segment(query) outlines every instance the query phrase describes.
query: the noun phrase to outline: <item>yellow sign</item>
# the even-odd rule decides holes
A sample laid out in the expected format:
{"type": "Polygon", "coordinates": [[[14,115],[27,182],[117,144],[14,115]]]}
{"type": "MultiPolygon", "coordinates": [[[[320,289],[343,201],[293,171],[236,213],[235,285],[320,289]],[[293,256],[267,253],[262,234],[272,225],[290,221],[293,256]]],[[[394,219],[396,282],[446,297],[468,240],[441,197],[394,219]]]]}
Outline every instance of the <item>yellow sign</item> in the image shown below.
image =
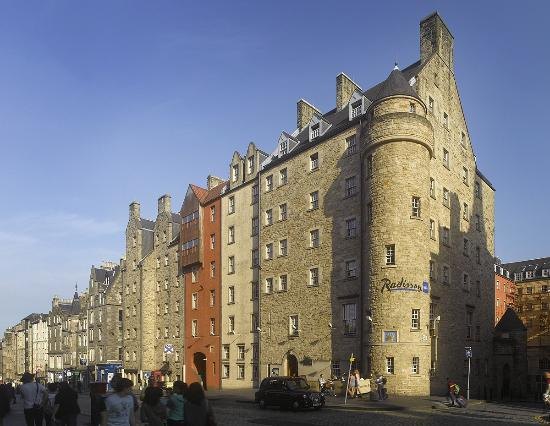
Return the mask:
{"type": "Polygon", "coordinates": [[[349,362],[350,360],[350,364],[351,363],[355,361],[355,358],[352,352],[349,362]]]}

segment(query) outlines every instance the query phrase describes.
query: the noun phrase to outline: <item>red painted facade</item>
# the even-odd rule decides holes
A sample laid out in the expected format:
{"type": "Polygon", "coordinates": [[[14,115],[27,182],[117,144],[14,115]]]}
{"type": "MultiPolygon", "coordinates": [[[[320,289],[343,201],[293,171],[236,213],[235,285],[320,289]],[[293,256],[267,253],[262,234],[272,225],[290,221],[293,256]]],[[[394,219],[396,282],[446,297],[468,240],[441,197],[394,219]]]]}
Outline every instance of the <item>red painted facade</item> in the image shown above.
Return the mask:
{"type": "Polygon", "coordinates": [[[495,308],[495,325],[499,322],[508,307],[516,308],[516,298],[517,290],[516,285],[512,279],[508,277],[509,273],[498,265],[495,265],[495,300],[494,304],[495,308]]]}
{"type": "Polygon", "coordinates": [[[219,389],[221,384],[220,362],[221,358],[221,306],[220,302],[221,288],[221,249],[220,244],[221,222],[221,191],[225,183],[208,190],[191,185],[184,200],[181,211],[183,221],[180,236],[181,247],[180,270],[183,276],[185,293],[184,327],[185,331],[185,379],[187,383],[202,382],[205,389],[219,389]]]}

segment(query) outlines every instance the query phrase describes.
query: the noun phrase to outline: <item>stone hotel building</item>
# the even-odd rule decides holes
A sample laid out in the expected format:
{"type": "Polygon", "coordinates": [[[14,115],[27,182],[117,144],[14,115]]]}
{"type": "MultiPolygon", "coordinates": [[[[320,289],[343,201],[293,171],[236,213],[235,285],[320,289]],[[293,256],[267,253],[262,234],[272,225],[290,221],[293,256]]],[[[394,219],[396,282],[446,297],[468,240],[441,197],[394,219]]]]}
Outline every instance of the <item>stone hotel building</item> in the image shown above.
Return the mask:
{"type": "Polygon", "coordinates": [[[397,65],[384,81],[366,90],[343,73],[336,77],[336,107],[325,114],[305,100],[298,101],[296,130],[281,133],[276,149],[263,161],[259,176],[259,234],[260,290],[259,295],[260,377],[272,374],[297,374],[315,378],[321,373],[341,375],[348,372],[350,355],[354,354],[353,366],[365,374],[384,373],[391,393],[421,395],[445,392],[447,376],[464,383],[467,364],[464,347],[472,347],[471,397],[491,396],[491,347],[494,318],[493,258],[494,254],[494,188],[478,169],[460,99],[454,69],[454,38],[437,12],[420,22],[420,60],[400,70],[397,65]]]}

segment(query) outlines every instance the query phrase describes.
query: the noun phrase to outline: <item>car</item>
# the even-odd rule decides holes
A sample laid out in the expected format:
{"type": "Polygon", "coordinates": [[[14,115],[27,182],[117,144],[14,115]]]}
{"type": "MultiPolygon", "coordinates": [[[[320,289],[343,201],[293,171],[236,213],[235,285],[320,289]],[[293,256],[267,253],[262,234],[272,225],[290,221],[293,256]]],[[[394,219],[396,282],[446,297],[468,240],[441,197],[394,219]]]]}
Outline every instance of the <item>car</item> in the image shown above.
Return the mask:
{"type": "Polygon", "coordinates": [[[255,401],[262,409],[268,406],[278,406],[281,408],[287,408],[297,410],[311,408],[318,410],[322,408],[325,404],[325,398],[320,392],[312,391],[306,380],[300,377],[290,377],[278,376],[265,378],[261,383],[259,389],[255,394],[255,401]]]}

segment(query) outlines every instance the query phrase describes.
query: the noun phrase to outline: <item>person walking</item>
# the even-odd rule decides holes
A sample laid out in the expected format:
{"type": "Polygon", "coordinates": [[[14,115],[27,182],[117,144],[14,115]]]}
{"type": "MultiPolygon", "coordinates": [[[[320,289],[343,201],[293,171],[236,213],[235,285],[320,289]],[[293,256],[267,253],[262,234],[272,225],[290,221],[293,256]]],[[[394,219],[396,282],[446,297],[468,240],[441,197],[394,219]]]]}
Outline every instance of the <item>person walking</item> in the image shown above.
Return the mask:
{"type": "Polygon", "coordinates": [[[173,393],[170,397],[167,403],[167,406],[169,410],[168,417],[167,426],[183,426],[185,418],[184,412],[185,400],[185,395],[187,391],[187,384],[182,381],[175,381],[173,385],[173,393]]]}
{"type": "Polygon", "coordinates": [[[126,378],[120,378],[111,382],[114,391],[115,392],[105,399],[101,412],[102,419],[101,426],[135,426],[136,423],[134,405],[134,398],[131,393],[133,385],[132,381],[126,378]]]}
{"type": "Polygon", "coordinates": [[[54,406],[54,416],[58,426],[76,426],[78,414],[80,414],[80,408],[78,402],[78,393],[70,387],[67,382],[62,382],[59,386],[59,391],[55,397],[54,406]]]}
{"type": "Polygon", "coordinates": [[[33,381],[33,375],[26,371],[22,376],[21,380],[23,384],[20,388],[20,392],[23,399],[23,404],[25,420],[27,426],[42,426],[44,413],[43,410],[44,400],[46,396],[46,391],[43,385],[33,381]]]}
{"type": "Polygon", "coordinates": [[[146,424],[149,426],[165,426],[167,417],[166,408],[160,401],[162,396],[162,390],[159,388],[147,387],[145,393],[143,403],[141,407],[141,418],[142,424],[146,424]]]}
{"type": "Polygon", "coordinates": [[[356,387],[356,392],[355,397],[357,397],[362,398],[362,394],[360,388],[360,382],[361,378],[360,375],[359,370],[356,369],[354,372],[355,383],[356,387]]]}
{"type": "Polygon", "coordinates": [[[375,381],[375,383],[377,386],[378,399],[379,401],[387,399],[387,395],[384,386],[386,384],[386,380],[384,376],[380,373],[375,381]]]}
{"type": "Polygon", "coordinates": [[[211,407],[206,398],[202,387],[200,383],[195,382],[190,385],[186,396],[186,400],[184,406],[185,426],[215,426],[216,422],[211,407]]]}
{"type": "Polygon", "coordinates": [[[4,422],[3,420],[5,416],[6,417],[10,410],[10,398],[9,391],[7,385],[3,384],[0,384],[0,426],[3,426],[4,422]]]}
{"type": "Polygon", "coordinates": [[[44,405],[44,417],[46,426],[54,426],[54,414],[55,400],[57,389],[57,383],[48,383],[47,388],[47,399],[44,405]]]}

